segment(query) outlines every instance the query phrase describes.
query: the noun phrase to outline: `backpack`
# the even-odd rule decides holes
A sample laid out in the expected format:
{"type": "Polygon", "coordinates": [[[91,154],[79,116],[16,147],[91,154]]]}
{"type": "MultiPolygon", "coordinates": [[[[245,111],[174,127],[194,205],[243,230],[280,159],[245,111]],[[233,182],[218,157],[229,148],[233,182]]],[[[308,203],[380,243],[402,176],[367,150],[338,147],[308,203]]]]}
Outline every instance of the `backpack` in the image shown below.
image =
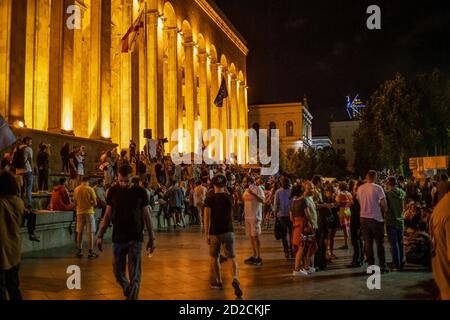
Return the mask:
{"type": "Polygon", "coordinates": [[[25,169],[26,162],[25,159],[25,151],[24,153],[25,148],[19,148],[21,147],[17,148],[14,154],[12,163],[15,169],[25,169]]]}

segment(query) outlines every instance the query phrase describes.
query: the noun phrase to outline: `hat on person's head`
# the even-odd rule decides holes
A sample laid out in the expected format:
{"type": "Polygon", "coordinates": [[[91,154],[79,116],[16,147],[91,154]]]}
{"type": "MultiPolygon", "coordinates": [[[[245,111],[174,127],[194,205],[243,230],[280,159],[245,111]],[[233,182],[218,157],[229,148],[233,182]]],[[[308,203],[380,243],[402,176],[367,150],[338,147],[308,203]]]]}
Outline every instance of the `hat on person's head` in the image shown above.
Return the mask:
{"type": "Polygon", "coordinates": [[[213,179],[212,181],[213,185],[218,187],[222,187],[226,186],[227,180],[226,176],[222,174],[216,174],[213,179]]]}

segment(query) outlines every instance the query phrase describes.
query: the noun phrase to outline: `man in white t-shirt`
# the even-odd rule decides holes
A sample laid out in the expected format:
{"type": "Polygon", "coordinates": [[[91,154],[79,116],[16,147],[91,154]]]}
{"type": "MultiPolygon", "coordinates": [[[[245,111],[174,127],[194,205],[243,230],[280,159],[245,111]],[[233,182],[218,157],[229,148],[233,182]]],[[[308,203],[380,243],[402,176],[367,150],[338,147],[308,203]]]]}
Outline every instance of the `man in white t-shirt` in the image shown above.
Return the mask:
{"type": "Polygon", "coordinates": [[[357,194],[357,198],[360,204],[360,211],[361,229],[364,241],[364,248],[367,259],[369,265],[375,265],[375,260],[374,256],[373,243],[375,241],[377,248],[377,253],[379,265],[382,273],[387,272],[385,261],[384,236],[384,222],[383,213],[387,211],[387,206],[386,197],[382,187],[374,183],[376,179],[376,171],[370,170],[366,176],[366,182],[358,188],[357,194]]]}
{"type": "Polygon", "coordinates": [[[244,209],[246,232],[249,237],[251,241],[253,251],[253,255],[244,261],[247,264],[260,265],[262,264],[262,260],[260,256],[260,236],[261,232],[262,210],[262,206],[264,202],[265,198],[264,192],[261,187],[257,186],[254,181],[252,177],[248,177],[247,180],[249,187],[245,191],[243,195],[244,203],[244,209]]]}
{"type": "Polygon", "coordinates": [[[198,220],[201,226],[202,229],[203,225],[203,219],[202,215],[204,207],[207,191],[206,187],[203,184],[201,180],[197,181],[196,186],[194,189],[193,201],[193,205],[196,207],[198,216],[198,220]]]}

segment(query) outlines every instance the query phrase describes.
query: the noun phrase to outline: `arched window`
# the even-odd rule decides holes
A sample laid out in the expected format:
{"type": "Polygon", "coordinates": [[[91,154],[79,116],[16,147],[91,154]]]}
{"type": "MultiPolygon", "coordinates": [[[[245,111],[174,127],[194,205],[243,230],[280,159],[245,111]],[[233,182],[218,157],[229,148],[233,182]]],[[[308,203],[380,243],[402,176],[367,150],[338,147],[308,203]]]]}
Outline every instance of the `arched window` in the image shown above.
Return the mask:
{"type": "Polygon", "coordinates": [[[292,121],[288,121],[286,124],[286,136],[288,137],[292,137],[294,134],[294,130],[293,123],[292,121]]]}
{"type": "MultiPolygon", "coordinates": [[[[269,130],[276,129],[276,123],[274,122],[270,122],[269,126],[269,130]]],[[[270,130],[269,133],[270,135],[270,130]]]]}

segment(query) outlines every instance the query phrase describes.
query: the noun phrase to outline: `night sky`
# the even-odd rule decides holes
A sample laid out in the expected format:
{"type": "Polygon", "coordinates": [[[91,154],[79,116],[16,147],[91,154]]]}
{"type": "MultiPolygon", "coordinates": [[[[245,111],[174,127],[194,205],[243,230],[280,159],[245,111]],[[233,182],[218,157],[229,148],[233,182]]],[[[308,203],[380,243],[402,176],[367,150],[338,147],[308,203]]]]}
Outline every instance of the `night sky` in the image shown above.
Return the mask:
{"type": "Polygon", "coordinates": [[[345,110],[347,94],[353,96],[358,93],[365,102],[382,82],[393,77],[397,71],[410,75],[420,72],[427,72],[436,67],[450,76],[450,1],[414,1],[396,0],[386,1],[340,0],[336,1],[278,0],[214,0],[248,42],[249,52],[247,69],[249,88],[249,104],[301,101],[306,94],[313,117],[313,135],[328,134],[328,122],[331,117],[338,120],[347,118],[345,110]],[[368,30],[365,22],[369,16],[365,11],[370,4],[375,4],[381,7],[381,30],[368,30]]]}

